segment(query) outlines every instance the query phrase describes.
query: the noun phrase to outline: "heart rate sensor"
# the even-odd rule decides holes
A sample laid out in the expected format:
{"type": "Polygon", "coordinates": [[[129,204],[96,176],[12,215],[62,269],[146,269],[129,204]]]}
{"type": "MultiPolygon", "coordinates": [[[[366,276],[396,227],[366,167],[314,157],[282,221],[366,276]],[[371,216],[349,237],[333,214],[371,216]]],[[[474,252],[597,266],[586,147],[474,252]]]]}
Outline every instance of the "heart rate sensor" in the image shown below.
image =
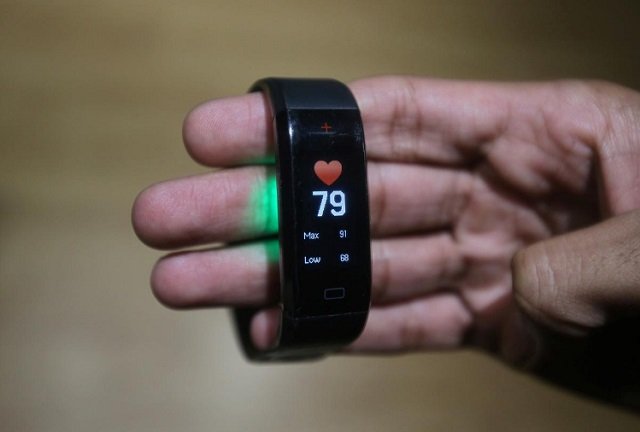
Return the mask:
{"type": "Polygon", "coordinates": [[[258,350],[250,339],[250,322],[257,309],[235,309],[234,314],[241,343],[248,358],[256,361],[291,360],[320,357],[355,340],[364,328],[370,304],[371,272],[369,217],[365,146],[362,122],[356,102],[348,88],[338,81],[326,79],[298,79],[268,78],[256,82],[249,91],[262,91],[270,102],[275,142],[280,256],[280,301],[281,317],[276,344],[268,350],[258,350]]]}

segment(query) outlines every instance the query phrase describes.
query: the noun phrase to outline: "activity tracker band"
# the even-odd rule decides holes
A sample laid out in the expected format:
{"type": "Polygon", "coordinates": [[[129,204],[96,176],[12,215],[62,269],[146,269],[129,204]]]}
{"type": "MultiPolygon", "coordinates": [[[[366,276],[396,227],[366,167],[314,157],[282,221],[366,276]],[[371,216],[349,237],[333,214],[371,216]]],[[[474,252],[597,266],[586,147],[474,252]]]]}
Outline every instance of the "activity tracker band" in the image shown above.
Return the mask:
{"type": "Polygon", "coordinates": [[[293,360],[318,358],[355,340],[364,328],[370,304],[371,270],[368,196],[364,134],[359,110],[353,95],[343,83],[328,79],[301,79],[267,78],[256,82],[249,91],[263,91],[270,103],[275,144],[280,256],[280,302],[281,316],[276,345],[266,350],[259,350],[253,345],[250,335],[251,319],[258,310],[249,308],[235,309],[234,316],[241,344],[247,357],[254,361],[293,360]]]}

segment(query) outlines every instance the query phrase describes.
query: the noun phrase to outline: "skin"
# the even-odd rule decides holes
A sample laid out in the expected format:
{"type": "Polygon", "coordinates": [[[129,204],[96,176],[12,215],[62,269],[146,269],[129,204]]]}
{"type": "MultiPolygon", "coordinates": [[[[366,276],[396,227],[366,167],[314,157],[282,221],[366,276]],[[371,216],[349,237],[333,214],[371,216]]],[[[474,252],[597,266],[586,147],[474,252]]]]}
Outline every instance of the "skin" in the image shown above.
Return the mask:
{"type": "MultiPolygon", "coordinates": [[[[640,139],[640,94],[609,83],[573,81],[516,84],[457,82],[410,77],[380,77],[353,82],[350,86],[362,111],[367,145],[372,234],[373,304],[365,330],[345,353],[388,353],[479,346],[512,365],[586,394],[637,409],[640,405],[640,231],[640,139]]],[[[277,330],[277,263],[269,260],[267,250],[274,245],[266,225],[245,217],[254,188],[265,181],[267,168],[259,163],[273,155],[269,109],[259,93],[206,102],[187,114],[182,131],[188,153],[203,165],[225,168],[208,174],[158,183],[139,193],[133,208],[133,224],[138,237],[149,246],[162,249],[179,249],[220,242],[220,247],[173,253],[158,260],[151,277],[152,290],[161,302],[172,308],[264,306],[251,325],[255,345],[268,348],[277,330]]]]}

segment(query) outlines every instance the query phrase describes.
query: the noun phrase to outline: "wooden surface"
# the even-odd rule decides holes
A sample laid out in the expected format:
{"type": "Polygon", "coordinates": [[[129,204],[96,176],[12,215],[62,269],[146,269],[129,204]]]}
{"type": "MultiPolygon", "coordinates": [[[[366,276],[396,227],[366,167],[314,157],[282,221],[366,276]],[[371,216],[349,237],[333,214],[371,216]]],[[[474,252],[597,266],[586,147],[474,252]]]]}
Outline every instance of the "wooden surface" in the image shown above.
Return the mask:
{"type": "Polygon", "coordinates": [[[0,128],[2,135],[0,170],[0,430],[13,431],[280,431],[287,430],[330,431],[533,431],[640,431],[639,418],[563,393],[516,373],[480,353],[419,354],[387,358],[336,358],[313,364],[256,367],[243,362],[234,341],[226,310],[181,312],[166,310],[155,301],[148,288],[148,272],[159,254],[140,245],[130,228],[129,210],[137,191],[154,181],[206,171],[189,160],[181,144],[180,125],[186,111],[201,100],[242,93],[254,79],[267,75],[332,76],[345,80],[382,73],[418,74],[451,78],[518,80],[582,77],[607,79],[640,89],[639,2],[409,1],[233,1],[28,1],[0,2],[0,128]]]}

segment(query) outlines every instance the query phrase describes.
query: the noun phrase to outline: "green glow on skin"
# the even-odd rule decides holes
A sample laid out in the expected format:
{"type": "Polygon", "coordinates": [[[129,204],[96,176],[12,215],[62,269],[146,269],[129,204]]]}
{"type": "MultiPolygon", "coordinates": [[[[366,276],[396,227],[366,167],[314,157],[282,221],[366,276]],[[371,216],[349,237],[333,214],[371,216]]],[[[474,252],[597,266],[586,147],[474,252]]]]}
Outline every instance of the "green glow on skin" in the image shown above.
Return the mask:
{"type": "Polygon", "coordinates": [[[251,230],[266,235],[276,234],[278,231],[278,210],[277,185],[275,171],[274,167],[267,167],[265,181],[256,183],[253,188],[249,196],[249,202],[247,206],[246,221],[251,230]]]}
{"type": "Polygon", "coordinates": [[[271,240],[266,240],[263,244],[265,251],[268,263],[273,263],[278,262],[280,258],[280,253],[279,242],[276,238],[271,240]]]}

